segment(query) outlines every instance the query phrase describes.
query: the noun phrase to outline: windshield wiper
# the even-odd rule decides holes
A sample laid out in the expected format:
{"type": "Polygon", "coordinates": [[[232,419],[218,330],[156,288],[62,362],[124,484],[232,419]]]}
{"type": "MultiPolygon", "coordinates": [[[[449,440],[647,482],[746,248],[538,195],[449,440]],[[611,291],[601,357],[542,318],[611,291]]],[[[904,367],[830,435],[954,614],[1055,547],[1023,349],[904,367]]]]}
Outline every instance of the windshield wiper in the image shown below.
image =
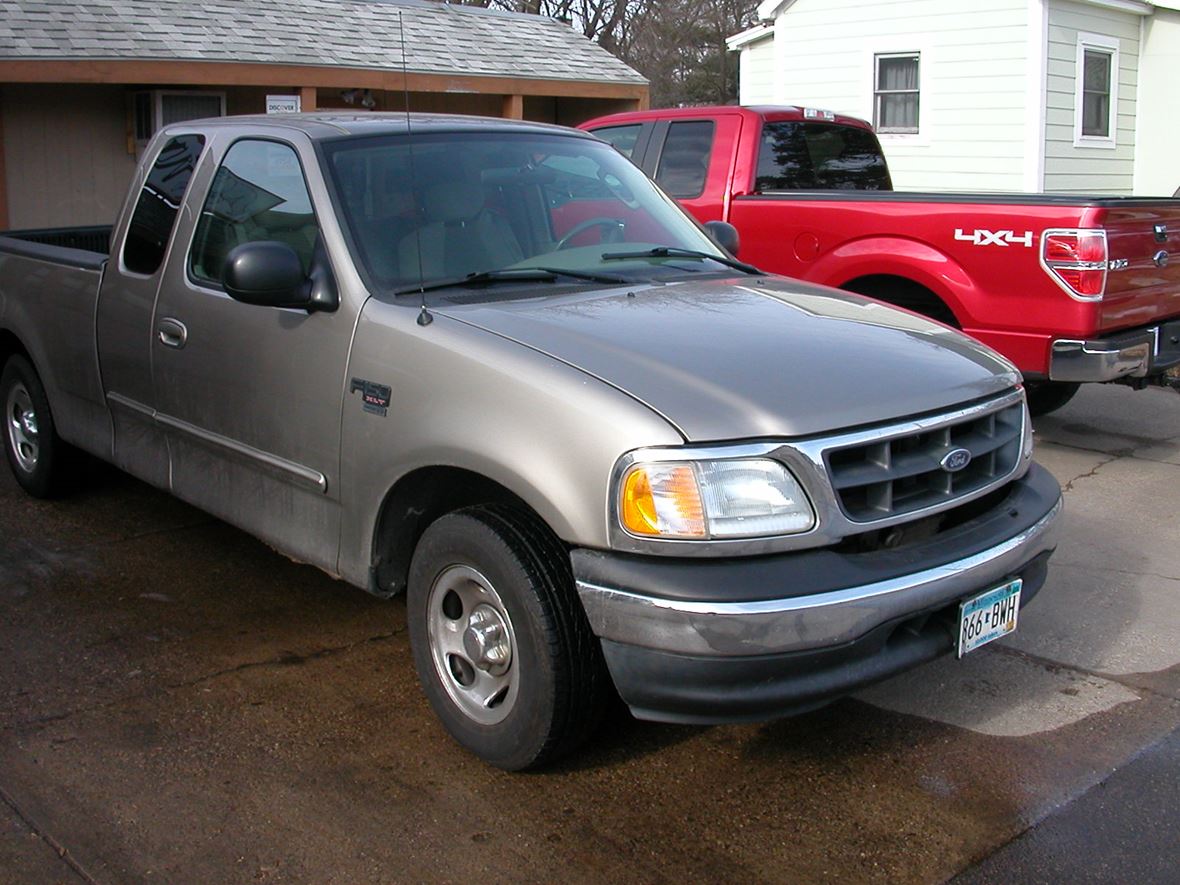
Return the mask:
{"type": "Polygon", "coordinates": [[[569,277],[574,279],[605,283],[626,283],[625,279],[619,276],[545,267],[529,267],[525,268],[506,268],[472,273],[462,277],[450,278],[402,288],[395,291],[395,295],[418,293],[454,287],[475,286],[488,284],[522,282],[551,282],[559,276],[569,277]]]}
{"type": "Polygon", "coordinates": [[[679,257],[709,259],[738,270],[751,274],[763,274],[763,271],[752,265],[731,258],[702,251],[670,246],[659,246],[650,249],[626,252],[617,252],[603,253],[600,258],[605,261],[644,258],[661,258],[668,257],[675,258],[679,257]]]}

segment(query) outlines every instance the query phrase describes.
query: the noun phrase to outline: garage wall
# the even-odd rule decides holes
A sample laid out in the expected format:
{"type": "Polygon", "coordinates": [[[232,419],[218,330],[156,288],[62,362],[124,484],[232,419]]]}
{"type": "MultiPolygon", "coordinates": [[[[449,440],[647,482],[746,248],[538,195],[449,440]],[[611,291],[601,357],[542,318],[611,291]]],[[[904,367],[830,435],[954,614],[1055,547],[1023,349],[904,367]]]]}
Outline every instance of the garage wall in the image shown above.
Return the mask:
{"type": "Polygon", "coordinates": [[[1180,143],[1180,91],[1177,87],[1180,68],[1180,13],[1157,8],[1154,14],[1145,21],[1140,55],[1138,106],[1146,111],[1137,115],[1134,193],[1138,195],[1171,196],[1180,186],[1180,165],[1177,147],[1180,143]]]}
{"type": "Polygon", "coordinates": [[[0,91],[0,112],[3,116],[3,146],[10,229],[114,223],[137,161],[127,150],[127,112],[125,88],[118,86],[5,85],[0,91]]]}

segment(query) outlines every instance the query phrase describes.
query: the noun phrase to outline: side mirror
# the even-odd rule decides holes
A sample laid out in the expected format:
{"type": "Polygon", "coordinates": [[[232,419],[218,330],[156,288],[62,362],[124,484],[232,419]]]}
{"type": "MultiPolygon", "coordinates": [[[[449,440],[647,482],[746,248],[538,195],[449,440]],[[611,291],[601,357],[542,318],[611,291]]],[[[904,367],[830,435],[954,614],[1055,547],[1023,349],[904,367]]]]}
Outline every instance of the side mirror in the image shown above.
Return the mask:
{"type": "Polygon", "coordinates": [[[736,227],[726,222],[713,220],[706,222],[704,226],[707,232],[714,241],[734,258],[738,257],[740,246],[740,237],[736,227]]]}
{"type": "Polygon", "coordinates": [[[232,299],[254,305],[312,310],[324,308],[313,296],[313,281],[304,271],[299,257],[290,245],[278,241],[258,241],[238,245],[227,254],[222,275],[223,286],[232,299]]]}

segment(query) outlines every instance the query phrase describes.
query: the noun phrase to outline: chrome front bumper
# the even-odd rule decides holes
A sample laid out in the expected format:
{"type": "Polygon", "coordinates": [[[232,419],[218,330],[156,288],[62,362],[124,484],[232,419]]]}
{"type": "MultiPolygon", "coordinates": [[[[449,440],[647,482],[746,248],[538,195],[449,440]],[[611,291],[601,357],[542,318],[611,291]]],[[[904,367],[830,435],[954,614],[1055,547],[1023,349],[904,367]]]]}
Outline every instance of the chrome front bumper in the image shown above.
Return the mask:
{"type": "MultiPolygon", "coordinates": [[[[601,639],[662,652],[712,657],[745,657],[780,654],[827,648],[854,641],[884,624],[921,611],[935,609],[1001,582],[1038,556],[1055,548],[1062,503],[1060,499],[1035,523],[1010,538],[974,555],[901,577],[855,587],[798,597],[744,602],[691,601],[659,598],[578,580],[576,585],[593,631],[601,639]]],[[[784,585],[789,585],[791,575],[782,575],[784,585]]]]}

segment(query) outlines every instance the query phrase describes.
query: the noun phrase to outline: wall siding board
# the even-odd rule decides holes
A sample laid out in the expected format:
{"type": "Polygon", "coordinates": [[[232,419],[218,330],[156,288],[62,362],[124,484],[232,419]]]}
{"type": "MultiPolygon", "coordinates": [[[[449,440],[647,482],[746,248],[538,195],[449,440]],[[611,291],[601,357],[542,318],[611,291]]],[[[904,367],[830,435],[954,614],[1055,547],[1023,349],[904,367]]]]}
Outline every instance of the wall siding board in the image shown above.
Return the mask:
{"type": "Polygon", "coordinates": [[[758,61],[743,67],[740,94],[742,103],[769,102],[821,107],[873,120],[873,54],[881,52],[916,51],[921,52],[921,130],[917,137],[883,135],[881,140],[898,190],[1020,190],[1023,186],[1026,144],[1023,125],[1026,89],[1028,0],[997,0],[984,6],[973,0],[897,0],[868,3],[858,0],[798,0],[777,20],[769,70],[758,61]],[[986,79],[990,88],[982,91],[978,85],[986,79]]]}
{"type": "Polygon", "coordinates": [[[4,122],[4,144],[10,227],[15,228],[112,224],[121,206],[137,161],[127,152],[126,129],[126,90],[113,86],[9,85],[0,90],[4,122]]]}
{"type": "Polygon", "coordinates": [[[1137,105],[1140,29],[1140,16],[1068,0],[1048,0],[1049,32],[1045,143],[1045,191],[1050,192],[1128,195],[1132,193],[1135,156],[1135,117],[1137,105]],[[1074,146],[1077,70],[1077,42],[1079,32],[1116,38],[1119,42],[1118,106],[1115,121],[1115,148],[1074,146]]]}

